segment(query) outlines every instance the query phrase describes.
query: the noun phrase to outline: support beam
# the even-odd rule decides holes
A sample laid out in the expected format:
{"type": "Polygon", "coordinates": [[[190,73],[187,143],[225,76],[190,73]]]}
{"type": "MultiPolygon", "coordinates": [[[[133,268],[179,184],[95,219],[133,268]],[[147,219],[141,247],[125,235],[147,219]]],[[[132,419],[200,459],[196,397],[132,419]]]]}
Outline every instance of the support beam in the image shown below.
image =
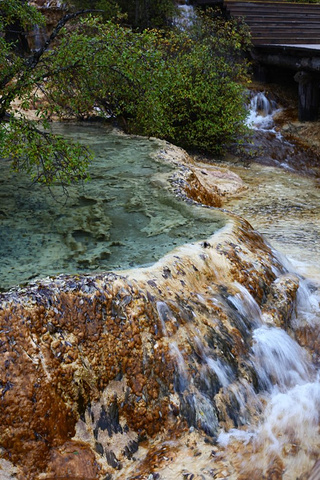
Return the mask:
{"type": "Polygon", "coordinates": [[[299,71],[294,77],[295,81],[297,81],[299,85],[298,94],[299,94],[298,109],[299,121],[315,121],[318,119],[320,102],[320,85],[319,78],[315,75],[309,72],[299,71]]]}

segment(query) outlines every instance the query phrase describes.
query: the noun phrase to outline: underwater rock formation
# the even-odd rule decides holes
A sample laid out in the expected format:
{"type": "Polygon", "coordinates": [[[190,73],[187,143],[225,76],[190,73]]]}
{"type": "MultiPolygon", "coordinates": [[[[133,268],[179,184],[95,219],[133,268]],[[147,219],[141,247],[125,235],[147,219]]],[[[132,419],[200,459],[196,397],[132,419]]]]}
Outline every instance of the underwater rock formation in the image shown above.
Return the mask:
{"type": "MultiPolygon", "coordinates": [[[[190,429],[201,430],[211,443],[217,436],[218,428],[244,425],[257,410],[254,394],[263,388],[252,360],[252,331],[261,325],[285,324],[294,300],[298,279],[284,275],[285,271],[258,233],[245,221],[230,217],[228,224],[206,241],[178,247],[149,268],[94,275],[61,276],[40,281],[22,289],[15,289],[0,295],[0,379],[1,469],[15,474],[17,479],[82,478],[90,479],[133,478],[148,478],[143,476],[121,477],[121,470],[134,462],[136,453],[150,440],[164,433],[167,439],[181,435],[190,429]]],[[[148,469],[153,464],[150,452],[148,469]]]]}

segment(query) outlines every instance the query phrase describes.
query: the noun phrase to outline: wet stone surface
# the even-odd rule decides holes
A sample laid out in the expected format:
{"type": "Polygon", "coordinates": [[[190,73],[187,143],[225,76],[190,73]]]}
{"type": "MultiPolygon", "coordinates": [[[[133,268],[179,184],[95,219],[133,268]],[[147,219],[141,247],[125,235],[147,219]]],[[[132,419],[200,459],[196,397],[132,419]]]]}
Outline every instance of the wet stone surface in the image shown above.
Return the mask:
{"type": "Polygon", "coordinates": [[[177,199],[174,193],[170,193],[164,181],[175,169],[160,152],[165,148],[166,142],[126,136],[106,128],[90,125],[55,125],[55,132],[71,136],[92,148],[95,154],[95,159],[89,170],[91,180],[68,188],[68,196],[58,187],[53,187],[50,192],[44,186],[30,185],[30,181],[26,176],[11,173],[9,161],[0,161],[0,266],[1,272],[0,289],[5,290],[18,284],[23,284],[35,278],[64,273],[84,273],[90,271],[102,271],[150,265],[177,245],[207,237],[223,225],[222,217],[207,210],[200,210],[177,199]]]}
{"type": "Polygon", "coordinates": [[[256,406],[255,395],[260,391],[255,369],[250,358],[252,332],[260,322],[260,308],[267,299],[276,276],[275,269],[281,274],[281,267],[259,235],[244,222],[231,224],[222,232],[201,243],[177,249],[154,266],[144,270],[133,270],[123,275],[114,274],[72,277],[62,276],[53,281],[49,280],[1,296],[1,394],[2,456],[19,467],[19,479],[36,479],[41,471],[46,479],[59,472],[102,479],[107,475],[123,472],[143,450],[143,443],[161,435],[176,437],[191,428],[215,440],[220,425],[239,426],[247,423],[256,410],[244,410],[240,400],[242,396],[252,397],[251,406],[256,406]],[[255,385],[256,394],[250,385],[255,385]]]}

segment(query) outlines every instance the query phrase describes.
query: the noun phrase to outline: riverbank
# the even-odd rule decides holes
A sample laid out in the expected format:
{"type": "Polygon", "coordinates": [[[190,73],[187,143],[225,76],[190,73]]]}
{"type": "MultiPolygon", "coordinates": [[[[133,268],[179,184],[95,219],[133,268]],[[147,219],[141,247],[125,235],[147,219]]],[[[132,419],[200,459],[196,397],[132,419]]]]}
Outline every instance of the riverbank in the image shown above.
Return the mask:
{"type": "Polygon", "coordinates": [[[285,136],[287,135],[291,135],[292,139],[305,146],[314,148],[317,153],[320,153],[320,111],[318,121],[312,122],[300,122],[298,118],[298,100],[297,85],[284,85],[272,83],[268,84],[259,82],[253,82],[251,86],[251,90],[265,92],[267,97],[273,99],[280,108],[274,117],[276,130],[285,136]]]}
{"type": "MultiPolygon", "coordinates": [[[[256,90],[265,92],[266,96],[276,101],[278,109],[274,115],[274,124],[268,129],[257,129],[252,131],[251,139],[253,143],[244,145],[243,152],[232,152],[219,161],[219,165],[228,169],[239,176],[247,187],[246,191],[240,192],[238,196],[226,200],[224,206],[250,222],[267,240],[275,248],[293,262],[295,270],[320,284],[320,230],[319,226],[320,212],[320,197],[319,193],[320,177],[320,122],[299,122],[295,97],[281,88],[259,84],[254,86],[256,90]],[[279,103],[281,97],[283,104],[279,103]]],[[[207,162],[215,162],[213,158],[208,158],[207,162]]]]}
{"type": "Polygon", "coordinates": [[[283,147],[276,152],[271,152],[273,157],[278,156],[281,160],[285,156],[291,155],[295,157],[291,164],[295,171],[302,174],[306,174],[319,177],[320,173],[319,167],[320,163],[320,115],[318,121],[312,122],[301,122],[298,118],[298,98],[296,88],[292,86],[283,86],[276,84],[262,84],[256,83],[252,86],[259,91],[265,91],[267,96],[271,98],[276,102],[278,109],[273,116],[275,132],[285,140],[288,144],[293,146],[292,150],[286,149],[283,155],[283,147]]]}
{"type": "MultiPolygon", "coordinates": [[[[269,236],[272,227],[277,226],[278,240],[287,239],[287,249],[292,252],[292,239],[300,238],[297,252],[307,252],[316,267],[319,263],[314,252],[320,250],[314,242],[320,235],[315,229],[320,216],[317,198],[309,188],[314,178],[236,157],[215,164],[195,161],[182,150],[165,142],[159,142],[154,154],[160,162],[172,162],[175,171],[154,171],[151,179],[162,191],[169,186],[176,195],[191,203],[220,202],[222,206],[252,222],[253,228],[244,220],[231,215],[212,237],[176,248],[148,268],[109,273],[61,276],[44,280],[2,295],[2,362],[0,368],[6,381],[2,386],[3,457],[0,461],[0,472],[6,478],[49,480],[58,476],[116,480],[192,480],[240,480],[270,478],[293,480],[311,470],[318,456],[320,442],[318,433],[319,389],[311,362],[319,363],[317,323],[311,308],[320,302],[307,291],[307,283],[296,275],[286,273],[275,251],[265,244],[257,229],[269,236]],[[284,218],[288,223],[289,237],[282,227],[284,218]],[[304,226],[314,233],[315,237],[306,237],[304,226]],[[305,348],[305,352],[293,341],[294,336],[305,348]]],[[[86,243],[87,227],[83,225],[84,211],[104,248],[107,240],[100,237],[101,215],[91,194],[81,194],[80,222],[73,235],[72,244],[86,243]]],[[[129,218],[148,201],[154,205],[154,191],[138,202],[142,187],[136,186],[128,196],[129,218]]],[[[105,192],[106,215],[113,211],[112,198],[102,186],[98,193],[105,192]]],[[[112,173],[109,182],[118,190],[121,171],[112,173]]],[[[197,207],[198,220],[210,213],[211,209],[197,207]]],[[[150,220],[154,229],[159,211],[151,211],[150,220]]],[[[144,161],[139,174],[145,176],[151,167],[144,161]]],[[[132,163],[121,162],[132,178],[132,163]]],[[[121,240],[132,230],[128,221],[121,240]]],[[[170,203],[165,201],[165,216],[167,221],[170,203]]],[[[191,218],[188,210],[186,224],[189,231],[191,218]]],[[[121,135],[115,134],[115,144],[121,135]]]]}

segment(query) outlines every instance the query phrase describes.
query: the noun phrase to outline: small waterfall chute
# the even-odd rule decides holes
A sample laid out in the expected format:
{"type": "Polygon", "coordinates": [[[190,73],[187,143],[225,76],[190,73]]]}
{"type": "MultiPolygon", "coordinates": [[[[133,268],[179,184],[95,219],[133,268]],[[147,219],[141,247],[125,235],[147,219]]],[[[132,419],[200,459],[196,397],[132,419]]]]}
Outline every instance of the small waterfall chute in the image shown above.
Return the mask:
{"type": "Polygon", "coordinates": [[[33,30],[32,31],[29,35],[30,40],[32,44],[31,47],[33,51],[37,51],[41,49],[47,39],[47,35],[45,29],[37,24],[33,26],[33,30]]]}
{"type": "Polygon", "coordinates": [[[216,360],[210,357],[207,357],[206,359],[209,369],[213,371],[216,375],[218,379],[222,386],[222,387],[226,387],[230,384],[233,379],[234,376],[232,370],[228,365],[224,365],[220,359],[216,360]]]}
{"type": "Polygon", "coordinates": [[[251,128],[258,130],[272,130],[274,126],[274,114],[280,110],[275,100],[269,98],[265,92],[257,92],[252,95],[248,109],[248,115],[246,123],[251,128]]]}
{"type": "Polygon", "coordinates": [[[244,286],[237,282],[233,283],[237,289],[237,292],[233,295],[229,295],[228,300],[236,309],[251,325],[256,327],[262,323],[261,310],[257,303],[249,292],[244,286]]]}
{"type": "Polygon", "coordinates": [[[187,2],[185,1],[181,1],[183,2],[178,2],[178,10],[179,16],[175,17],[173,22],[175,26],[181,29],[181,30],[185,30],[186,29],[192,25],[196,17],[194,7],[187,2]]]}
{"type": "Polygon", "coordinates": [[[262,326],[253,332],[252,360],[260,382],[267,390],[272,391],[274,388],[284,390],[298,384],[302,384],[310,379],[310,365],[306,353],[284,330],[274,327],[262,326]]]}

